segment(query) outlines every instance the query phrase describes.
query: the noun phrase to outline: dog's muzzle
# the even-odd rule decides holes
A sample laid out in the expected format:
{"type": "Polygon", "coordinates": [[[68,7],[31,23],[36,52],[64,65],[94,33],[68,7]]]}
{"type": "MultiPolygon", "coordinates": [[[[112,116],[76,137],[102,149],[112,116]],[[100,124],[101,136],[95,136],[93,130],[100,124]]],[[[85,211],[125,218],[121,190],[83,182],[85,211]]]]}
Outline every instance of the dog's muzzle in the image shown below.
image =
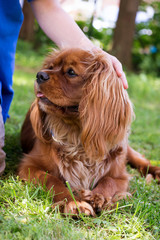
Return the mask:
{"type": "Polygon", "coordinates": [[[50,78],[48,74],[44,72],[38,72],[36,76],[36,80],[38,84],[40,84],[46,82],[48,79],[49,81],[49,77],[50,78]]]}

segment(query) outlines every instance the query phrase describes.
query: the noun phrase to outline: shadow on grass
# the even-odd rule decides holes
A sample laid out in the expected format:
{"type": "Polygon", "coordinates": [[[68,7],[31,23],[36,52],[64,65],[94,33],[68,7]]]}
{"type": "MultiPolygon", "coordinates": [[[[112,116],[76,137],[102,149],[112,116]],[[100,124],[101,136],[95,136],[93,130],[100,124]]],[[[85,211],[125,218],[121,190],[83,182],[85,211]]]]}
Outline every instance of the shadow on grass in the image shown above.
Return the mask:
{"type": "Polygon", "coordinates": [[[7,133],[5,138],[6,138],[4,150],[6,153],[6,168],[4,173],[2,177],[3,178],[7,178],[11,175],[15,175],[17,172],[19,162],[22,157],[22,151],[20,143],[20,132],[18,132],[10,135],[7,133]]]}

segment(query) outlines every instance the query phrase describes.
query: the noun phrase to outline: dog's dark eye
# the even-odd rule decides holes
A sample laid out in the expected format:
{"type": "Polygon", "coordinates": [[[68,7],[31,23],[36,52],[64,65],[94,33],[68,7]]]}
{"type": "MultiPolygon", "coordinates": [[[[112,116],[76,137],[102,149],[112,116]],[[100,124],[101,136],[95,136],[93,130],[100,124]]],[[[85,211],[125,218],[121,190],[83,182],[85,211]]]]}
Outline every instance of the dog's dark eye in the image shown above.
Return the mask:
{"type": "Polygon", "coordinates": [[[71,68],[69,68],[66,73],[68,73],[66,74],[70,77],[76,77],[77,75],[73,69],[71,68]]]}

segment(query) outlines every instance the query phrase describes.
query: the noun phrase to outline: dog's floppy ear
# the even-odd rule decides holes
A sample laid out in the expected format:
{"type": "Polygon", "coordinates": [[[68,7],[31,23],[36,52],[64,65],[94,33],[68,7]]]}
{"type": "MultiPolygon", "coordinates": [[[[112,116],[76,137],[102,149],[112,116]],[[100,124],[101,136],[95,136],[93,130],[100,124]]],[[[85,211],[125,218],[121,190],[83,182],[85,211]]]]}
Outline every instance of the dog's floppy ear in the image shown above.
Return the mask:
{"type": "Polygon", "coordinates": [[[46,143],[50,141],[51,139],[51,133],[48,132],[48,129],[45,123],[46,113],[41,110],[40,109],[38,105],[38,100],[36,99],[32,104],[30,110],[30,118],[32,126],[33,129],[35,134],[42,142],[46,142],[46,143]]]}
{"type": "Polygon", "coordinates": [[[83,92],[83,97],[81,100],[79,108],[80,113],[80,117],[82,125],[82,134],[81,136],[82,142],[86,151],[90,157],[96,157],[100,159],[104,158],[104,156],[108,154],[110,150],[123,140],[127,132],[132,119],[133,112],[132,105],[130,101],[127,93],[123,86],[121,79],[118,78],[116,73],[109,58],[107,60],[107,55],[101,52],[96,52],[94,61],[92,56],[92,59],[87,70],[88,74],[88,79],[83,92]]]}

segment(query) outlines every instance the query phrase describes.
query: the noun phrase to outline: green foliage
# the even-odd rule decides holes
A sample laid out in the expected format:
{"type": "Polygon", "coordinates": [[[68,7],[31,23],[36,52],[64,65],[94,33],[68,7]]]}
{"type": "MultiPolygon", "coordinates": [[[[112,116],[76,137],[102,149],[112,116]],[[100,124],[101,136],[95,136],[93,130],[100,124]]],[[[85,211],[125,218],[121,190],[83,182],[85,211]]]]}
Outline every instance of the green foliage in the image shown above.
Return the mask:
{"type": "Polygon", "coordinates": [[[110,46],[113,34],[113,30],[109,28],[108,29],[104,28],[102,28],[98,30],[95,28],[94,28],[93,24],[91,27],[91,23],[90,20],[86,21],[82,21],[78,20],[77,23],[81,29],[86,35],[88,37],[96,44],[96,41],[98,41],[98,45],[102,48],[107,51],[110,49],[110,46]]]}
{"type": "Polygon", "coordinates": [[[41,66],[43,60],[46,53],[47,52],[49,51],[49,46],[51,45],[44,46],[46,45],[41,46],[41,48],[40,48],[35,51],[34,48],[34,44],[32,43],[27,42],[20,40],[19,39],[17,46],[15,59],[16,63],[16,67],[22,69],[22,68],[30,71],[37,69],[41,66]]]}
{"type": "MultiPolygon", "coordinates": [[[[142,22],[138,24],[136,24],[136,28],[135,35],[133,41],[132,57],[134,70],[143,71],[141,72],[150,73],[160,76],[160,40],[159,36],[160,28],[160,2],[154,2],[150,5],[154,10],[154,17],[146,22],[142,22]]],[[[90,20],[86,21],[77,21],[78,24],[82,30],[89,37],[96,43],[97,40],[99,45],[100,46],[106,51],[110,51],[112,47],[113,35],[113,29],[107,29],[103,28],[98,30],[96,29],[92,26],[92,31],[89,31],[90,27],[90,20]]],[[[149,6],[148,4],[142,2],[139,10],[144,11],[146,11],[146,7],[149,6]]]]}
{"type": "Polygon", "coordinates": [[[52,46],[52,48],[55,48],[56,46],[56,44],[52,43],[54,42],[50,40],[40,27],[36,20],[35,21],[34,28],[35,32],[34,37],[33,46],[35,50],[38,50],[43,47],[44,48],[49,47],[47,46],[52,46]]]}
{"type": "MultiPolygon", "coordinates": [[[[159,76],[160,76],[160,40],[159,36],[160,28],[160,2],[154,2],[149,6],[152,6],[155,12],[154,13],[153,19],[151,19],[147,22],[144,22],[136,25],[136,32],[134,40],[133,51],[133,60],[135,68],[139,70],[142,70],[147,73],[151,73],[151,72],[159,76]]],[[[146,4],[142,7],[145,12],[145,8],[149,5],[146,4]]]]}
{"type": "MultiPolygon", "coordinates": [[[[138,24],[136,24],[136,29],[133,43],[132,56],[134,70],[142,71],[143,72],[147,73],[151,73],[155,75],[160,76],[160,40],[159,36],[160,28],[160,2],[153,2],[150,6],[155,10],[153,18],[149,20],[146,22],[142,22],[138,24]]],[[[98,30],[96,29],[92,26],[92,31],[89,31],[90,27],[90,20],[86,21],[77,21],[78,24],[82,30],[89,37],[96,43],[97,40],[100,47],[101,46],[104,50],[109,51],[110,51],[112,47],[113,35],[113,29],[107,29],[103,28],[98,30]]],[[[144,11],[146,11],[146,7],[149,6],[148,4],[142,2],[139,10],[144,11]]]]}

